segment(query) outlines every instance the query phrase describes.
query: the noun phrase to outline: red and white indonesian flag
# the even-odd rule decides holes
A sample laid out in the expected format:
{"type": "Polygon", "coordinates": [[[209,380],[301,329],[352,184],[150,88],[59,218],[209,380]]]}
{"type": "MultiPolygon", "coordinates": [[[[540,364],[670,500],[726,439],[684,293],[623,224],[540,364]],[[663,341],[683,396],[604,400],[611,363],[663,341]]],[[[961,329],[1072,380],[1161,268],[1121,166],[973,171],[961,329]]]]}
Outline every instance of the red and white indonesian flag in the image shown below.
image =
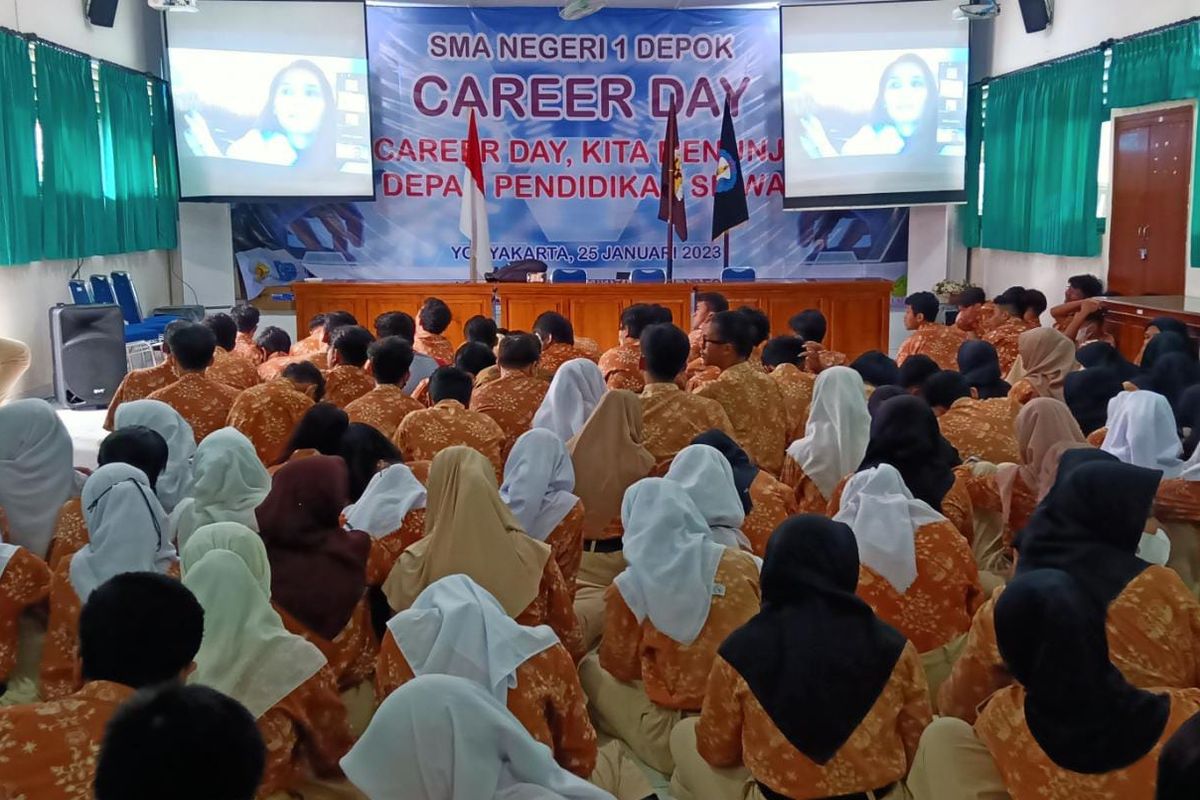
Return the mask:
{"type": "Polygon", "coordinates": [[[485,195],[481,146],[474,110],[470,116],[468,137],[464,157],[463,198],[460,216],[460,230],[471,242],[471,279],[476,280],[484,273],[492,271],[493,266],[490,249],[490,239],[485,195]]]}

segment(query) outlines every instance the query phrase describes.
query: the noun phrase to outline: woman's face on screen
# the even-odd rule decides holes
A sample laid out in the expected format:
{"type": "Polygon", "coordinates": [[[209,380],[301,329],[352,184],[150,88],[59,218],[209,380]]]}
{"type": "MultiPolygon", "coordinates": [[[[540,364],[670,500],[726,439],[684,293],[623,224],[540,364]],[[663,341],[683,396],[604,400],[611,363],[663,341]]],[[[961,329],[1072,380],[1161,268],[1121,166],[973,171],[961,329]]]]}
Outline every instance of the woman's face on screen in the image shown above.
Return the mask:
{"type": "Polygon", "coordinates": [[[925,73],[916,64],[901,62],[891,67],[884,89],[884,102],[889,117],[897,123],[915,123],[923,117],[930,90],[925,73]]]}
{"type": "Polygon", "coordinates": [[[322,87],[317,77],[308,70],[302,69],[292,69],[285,73],[279,83],[273,100],[275,115],[286,133],[305,135],[314,134],[319,128],[326,110],[326,103],[322,87]]]}

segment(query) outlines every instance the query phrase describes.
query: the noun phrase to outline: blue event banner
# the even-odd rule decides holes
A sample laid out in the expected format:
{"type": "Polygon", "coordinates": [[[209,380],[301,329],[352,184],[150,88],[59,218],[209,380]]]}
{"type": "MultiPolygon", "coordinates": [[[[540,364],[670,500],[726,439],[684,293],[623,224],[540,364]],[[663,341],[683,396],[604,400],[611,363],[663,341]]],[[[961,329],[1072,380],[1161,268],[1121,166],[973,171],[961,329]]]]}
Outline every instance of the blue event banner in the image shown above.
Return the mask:
{"type": "Polygon", "coordinates": [[[731,265],[752,267],[765,279],[884,277],[898,280],[906,271],[908,214],[906,209],[792,213],[783,211],[779,20],[776,9],[665,10],[611,8],[577,22],[563,22],[554,8],[438,8],[372,6],[367,8],[376,202],[240,204],[233,208],[235,248],[250,295],[299,276],[384,280],[464,280],[469,274],[470,244],[459,230],[464,148],[469,115],[478,115],[493,258],[497,266],[534,257],[554,267],[586,268],[592,278],[610,278],[633,267],[664,267],[666,260],[666,225],[657,218],[662,144],[671,107],[677,108],[688,240],[674,242],[674,265],[678,278],[718,278],[723,259],[722,242],[708,240],[718,169],[722,106],[730,100],[749,205],[749,220],[731,232],[731,265]]]}

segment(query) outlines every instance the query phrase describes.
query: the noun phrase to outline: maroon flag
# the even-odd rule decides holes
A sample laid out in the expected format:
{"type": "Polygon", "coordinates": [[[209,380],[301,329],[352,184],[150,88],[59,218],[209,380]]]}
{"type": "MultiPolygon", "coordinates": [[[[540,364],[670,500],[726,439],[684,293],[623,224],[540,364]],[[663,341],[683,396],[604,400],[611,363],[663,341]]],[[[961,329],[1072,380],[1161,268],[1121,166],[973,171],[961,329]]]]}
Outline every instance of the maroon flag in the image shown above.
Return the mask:
{"type": "Polygon", "coordinates": [[[660,203],[658,218],[671,224],[680,240],[687,241],[687,223],[684,205],[684,181],[675,107],[673,103],[667,122],[666,136],[661,154],[662,168],[660,183],[660,203]]]}

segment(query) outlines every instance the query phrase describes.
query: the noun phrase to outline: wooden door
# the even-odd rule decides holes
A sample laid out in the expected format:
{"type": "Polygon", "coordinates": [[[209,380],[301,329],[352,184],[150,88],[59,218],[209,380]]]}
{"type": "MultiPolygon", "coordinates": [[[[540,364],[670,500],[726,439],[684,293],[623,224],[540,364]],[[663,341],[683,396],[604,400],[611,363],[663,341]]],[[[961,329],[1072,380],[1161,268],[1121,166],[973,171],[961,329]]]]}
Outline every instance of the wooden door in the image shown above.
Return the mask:
{"type": "Polygon", "coordinates": [[[1193,112],[1189,106],[1121,117],[1114,122],[1113,205],[1111,219],[1109,284],[1112,291],[1127,295],[1181,295],[1185,288],[1188,217],[1188,201],[1191,179],[1193,112]]]}

